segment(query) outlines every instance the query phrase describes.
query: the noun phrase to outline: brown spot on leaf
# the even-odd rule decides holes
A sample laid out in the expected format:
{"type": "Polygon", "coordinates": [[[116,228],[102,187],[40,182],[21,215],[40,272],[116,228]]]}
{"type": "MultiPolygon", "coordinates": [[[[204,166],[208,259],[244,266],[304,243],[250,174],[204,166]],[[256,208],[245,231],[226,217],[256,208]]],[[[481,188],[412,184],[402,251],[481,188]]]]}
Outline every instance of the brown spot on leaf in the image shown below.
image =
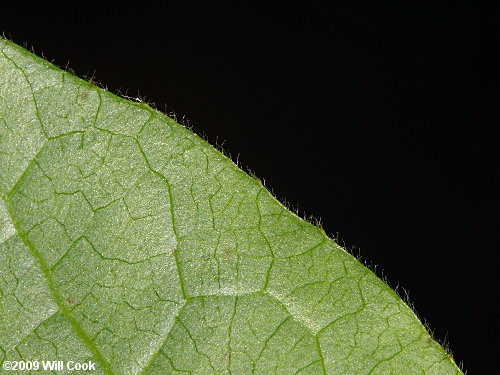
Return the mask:
{"type": "Polygon", "coordinates": [[[234,255],[235,251],[234,249],[230,248],[225,248],[222,252],[223,257],[227,259],[227,258],[231,258],[234,255]]]}

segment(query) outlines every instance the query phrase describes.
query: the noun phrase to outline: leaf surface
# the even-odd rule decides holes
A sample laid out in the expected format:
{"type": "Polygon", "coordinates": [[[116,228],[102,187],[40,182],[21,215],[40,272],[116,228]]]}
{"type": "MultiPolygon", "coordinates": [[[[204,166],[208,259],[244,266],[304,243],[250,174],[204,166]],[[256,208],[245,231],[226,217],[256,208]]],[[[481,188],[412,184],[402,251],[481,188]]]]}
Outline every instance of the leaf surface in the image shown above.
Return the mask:
{"type": "Polygon", "coordinates": [[[10,42],[0,38],[0,361],[30,360],[95,361],[98,374],[462,374],[451,358],[430,336],[410,308],[389,287],[318,228],[296,216],[275,199],[260,182],[251,177],[206,142],[165,115],[141,103],[125,100],[67,73],[10,42]]]}

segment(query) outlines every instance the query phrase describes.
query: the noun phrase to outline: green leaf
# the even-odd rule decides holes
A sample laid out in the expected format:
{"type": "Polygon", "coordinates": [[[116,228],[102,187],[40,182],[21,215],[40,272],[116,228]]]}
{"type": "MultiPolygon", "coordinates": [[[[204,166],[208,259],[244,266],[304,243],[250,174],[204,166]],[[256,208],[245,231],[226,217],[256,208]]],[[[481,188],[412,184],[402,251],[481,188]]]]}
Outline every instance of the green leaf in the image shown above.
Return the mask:
{"type": "Polygon", "coordinates": [[[165,115],[143,104],[125,100],[67,73],[10,42],[0,38],[0,361],[30,360],[96,362],[96,374],[419,374],[462,374],[451,357],[431,337],[410,308],[389,287],[330,238],[322,230],[296,216],[275,199],[259,181],[251,177],[206,142],[165,115]]]}

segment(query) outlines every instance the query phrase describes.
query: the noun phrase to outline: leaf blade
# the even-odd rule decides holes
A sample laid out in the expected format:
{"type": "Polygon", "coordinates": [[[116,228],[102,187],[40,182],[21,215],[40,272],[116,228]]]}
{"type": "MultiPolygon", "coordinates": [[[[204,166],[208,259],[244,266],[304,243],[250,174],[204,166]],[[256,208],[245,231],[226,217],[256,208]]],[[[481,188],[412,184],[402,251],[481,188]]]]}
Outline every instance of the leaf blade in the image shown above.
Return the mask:
{"type": "MultiPolygon", "coordinates": [[[[444,350],[434,342],[408,306],[381,280],[316,227],[287,210],[262,185],[197,136],[164,115],[144,105],[124,100],[58,69],[6,40],[0,40],[1,153],[0,190],[7,210],[3,210],[2,259],[6,259],[13,246],[30,253],[52,296],[45,295],[52,315],[34,313],[31,326],[35,331],[0,341],[4,359],[55,354],[71,342],[67,360],[92,358],[99,363],[101,373],[219,373],[353,373],[357,374],[410,373],[440,374],[461,373],[444,350]],[[60,337],[44,339],[48,332],[60,332],[60,337]],[[29,349],[15,351],[21,341],[29,349]]],[[[21,309],[25,303],[13,298],[7,307],[21,309]]],[[[15,297],[17,288],[12,286],[1,293],[15,297]]],[[[2,320],[2,330],[7,331],[7,323],[2,320]]]]}

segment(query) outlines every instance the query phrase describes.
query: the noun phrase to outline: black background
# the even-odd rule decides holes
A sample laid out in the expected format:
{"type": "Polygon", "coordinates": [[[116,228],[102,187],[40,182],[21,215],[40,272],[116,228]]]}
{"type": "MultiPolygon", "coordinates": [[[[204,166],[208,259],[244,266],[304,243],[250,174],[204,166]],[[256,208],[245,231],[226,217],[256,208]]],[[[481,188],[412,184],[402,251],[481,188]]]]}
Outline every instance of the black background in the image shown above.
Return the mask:
{"type": "Polygon", "coordinates": [[[494,104],[498,103],[494,52],[499,43],[493,39],[495,8],[473,2],[446,8],[411,5],[378,5],[374,9],[306,2],[271,8],[267,5],[207,2],[203,5],[166,6],[160,9],[140,4],[102,8],[79,2],[60,7],[1,9],[0,30],[19,45],[25,43],[61,67],[68,66],[81,76],[94,76],[95,81],[133,97],[139,95],[193,127],[193,131],[222,146],[245,168],[253,170],[280,199],[285,199],[303,214],[321,218],[324,229],[341,243],[387,277],[391,285],[407,291],[420,317],[428,321],[438,339],[448,341],[457,363],[463,362],[465,369],[474,374],[493,366],[497,359],[496,274],[494,171],[498,159],[494,145],[494,104]]]}

